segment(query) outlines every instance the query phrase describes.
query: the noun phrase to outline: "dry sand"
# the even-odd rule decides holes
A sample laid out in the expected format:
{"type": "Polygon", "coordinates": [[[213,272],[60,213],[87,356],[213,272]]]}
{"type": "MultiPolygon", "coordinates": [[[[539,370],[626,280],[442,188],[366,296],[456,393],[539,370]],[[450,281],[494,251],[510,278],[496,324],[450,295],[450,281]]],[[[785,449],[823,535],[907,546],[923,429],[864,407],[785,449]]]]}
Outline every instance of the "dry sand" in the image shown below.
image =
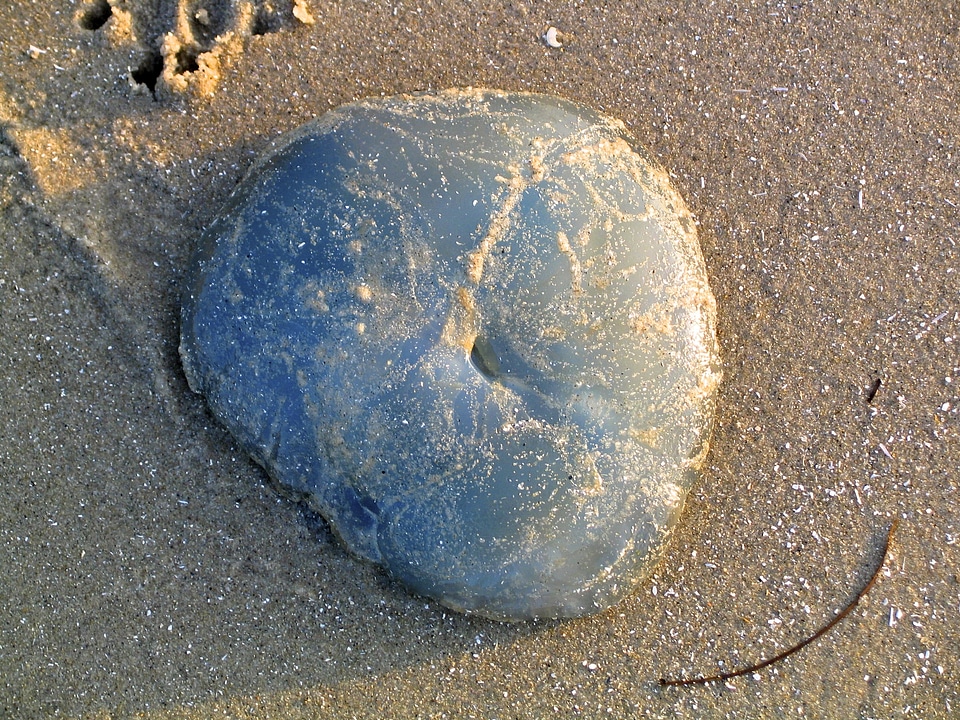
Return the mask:
{"type": "Polygon", "coordinates": [[[960,297],[959,18],[955,3],[610,3],[288,2],[175,0],[8,1],[0,7],[0,528],[0,717],[524,718],[528,717],[941,718],[960,712],[960,565],[957,467],[960,463],[960,297]],[[276,494],[187,389],[177,358],[178,287],[194,241],[256,154],[276,135],[357,96],[468,85],[543,91],[568,97],[622,118],[669,170],[696,215],[719,312],[724,371],[717,432],[703,478],[688,501],[682,527],[658,572],[635,597],[594,619],[510,626],[452,614],[407,592],[345,554],[316,520],[276,494]],[[717,671],[773,654],[815,630],[865,582],[893,516],[903,517],[882,578],[856,610],[828,636],[768,670],[718,686],[661,690],[659,676],[717,671]],[[550,24],[560,29],[563,48],[549,48],[539,37],[550,24]]]}

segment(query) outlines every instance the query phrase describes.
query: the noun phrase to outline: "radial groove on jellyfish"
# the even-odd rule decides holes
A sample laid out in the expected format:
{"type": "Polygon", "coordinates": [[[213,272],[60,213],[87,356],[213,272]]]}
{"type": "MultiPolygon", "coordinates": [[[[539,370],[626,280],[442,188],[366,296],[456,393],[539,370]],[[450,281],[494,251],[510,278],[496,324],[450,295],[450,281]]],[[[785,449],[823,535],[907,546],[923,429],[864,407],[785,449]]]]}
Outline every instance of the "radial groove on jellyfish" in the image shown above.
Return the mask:
{"type": "Polygon", "coordinates": [[[604,610],[631,592],[651,572],[680,516],[683,502],[706,453],[720,373],[715,334],[715,306],[691,215],[663,172],[616,121],[576,104],[549,96],[470,89],[369,100],[348,104],[281,138],[253,167],[201,239],[185,292],[180,351],[189,385],[279,485],[293,491],[324,516],[350,551],[378,564],[415,591],[459,610],[501,619],[578,616],[604,610]]]}

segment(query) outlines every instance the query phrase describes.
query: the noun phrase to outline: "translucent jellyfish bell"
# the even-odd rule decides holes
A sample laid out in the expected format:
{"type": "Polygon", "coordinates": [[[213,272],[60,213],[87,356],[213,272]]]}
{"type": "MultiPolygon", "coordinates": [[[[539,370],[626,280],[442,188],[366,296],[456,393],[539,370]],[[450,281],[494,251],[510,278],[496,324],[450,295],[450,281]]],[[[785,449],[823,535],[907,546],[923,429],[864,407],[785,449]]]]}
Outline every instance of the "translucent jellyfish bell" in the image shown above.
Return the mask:
{"type": "Polygon", "coordinates": [[[647,576],[663,551],[707,448],[719,375],[714,304],[692,218],[667,177],[616,121],[568,101],[540,95],[479,90],[452,91],[352,102],[281,138],[253,167],[201,240],[183,303],[181,353],[188,383],[277,483],[319,510],[351,552],[381,565],[410,588],[456,609],[500,619],[577,616],[603,610],[628,594],[647,576]]]}

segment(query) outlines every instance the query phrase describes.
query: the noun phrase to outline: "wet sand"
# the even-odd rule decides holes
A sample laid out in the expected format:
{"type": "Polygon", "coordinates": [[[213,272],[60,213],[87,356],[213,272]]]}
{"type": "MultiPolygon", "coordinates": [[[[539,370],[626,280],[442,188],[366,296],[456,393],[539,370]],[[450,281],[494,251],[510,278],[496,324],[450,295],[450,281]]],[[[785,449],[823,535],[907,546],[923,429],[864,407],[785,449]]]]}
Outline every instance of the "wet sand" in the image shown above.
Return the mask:
{"type": "Polygon", "coordinates": [[[856,4],[839,6],[618,4],[298,3],[161,2],[101,0],[69,4],[6,3],[0,10],[0,488],[0,717],[378,717],[910,717],[947,718],[960,709],[960,507],[960,248],[958,16],[917,2],[880,10],[856,4]],[[197,236],[261,149],[280,133],[360,96],[469,85],[556,93],[619,117],[666,167],[696,216],[719,317],[724,370],[715,436],[702,479],[688,499],[681,528],[657,572],[636,596],[600,616],[576,621],[509,625],[457,615],[416,597],[344,553],[319,520],[278,495],[187,388],[177,357],[179,286],[197,236]],[[831,634],[779,664],[726,685],[662,690],[657,678],[723,671],[775,654],[815,631],[867,581],[893,517],[902,518],[881,578],[857,608],[831,634]],[[562,48],[547,47],[540,34],[558,27],[562,48]]]}

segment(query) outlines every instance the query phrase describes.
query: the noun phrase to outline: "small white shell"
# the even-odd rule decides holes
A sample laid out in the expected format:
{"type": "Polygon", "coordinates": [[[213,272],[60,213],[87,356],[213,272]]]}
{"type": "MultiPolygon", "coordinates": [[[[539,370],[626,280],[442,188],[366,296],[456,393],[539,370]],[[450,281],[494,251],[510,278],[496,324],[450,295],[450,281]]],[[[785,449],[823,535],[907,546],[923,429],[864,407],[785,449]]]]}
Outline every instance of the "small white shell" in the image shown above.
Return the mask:
{"type": "Polygon", "coordinates": [[[555,26],[550,26],[543,34],[542,39],[547,46],[553,48],[562,48],[561,33],[555,26]]]}

